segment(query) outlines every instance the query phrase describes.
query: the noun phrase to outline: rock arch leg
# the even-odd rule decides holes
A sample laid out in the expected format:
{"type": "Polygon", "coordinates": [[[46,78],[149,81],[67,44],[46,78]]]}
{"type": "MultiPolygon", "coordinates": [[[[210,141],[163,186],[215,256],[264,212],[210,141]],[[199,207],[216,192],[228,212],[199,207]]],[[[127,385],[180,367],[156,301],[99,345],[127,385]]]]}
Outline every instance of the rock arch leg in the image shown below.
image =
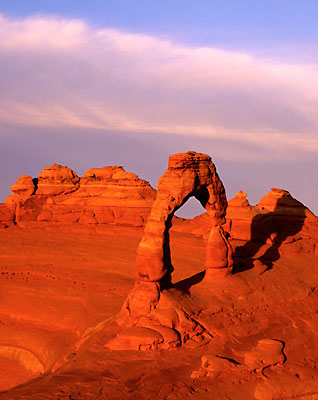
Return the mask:
{"type": "Polygon", "coordinates": [[[224,276],[229,275],[232,270],[233,264],[233,253],[232,248],[227,238],[223,229],[221,225],[212,226],[209,236],[206,251],[206,259],[205,264],[206,272],[205,277],[220,277],[224,276]]]}

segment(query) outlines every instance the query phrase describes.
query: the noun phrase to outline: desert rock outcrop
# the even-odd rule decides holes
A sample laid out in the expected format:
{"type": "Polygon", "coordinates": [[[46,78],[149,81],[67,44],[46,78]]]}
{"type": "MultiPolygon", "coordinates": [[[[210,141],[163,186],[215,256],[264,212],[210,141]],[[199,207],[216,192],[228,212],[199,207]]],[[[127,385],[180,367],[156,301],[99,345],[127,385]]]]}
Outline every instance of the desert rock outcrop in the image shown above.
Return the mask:
{"type": "Polygon", "coordinates": [[[114,166],[90,169],[85,172],[84,177],[79,177],[72,169],[54,163],[51,167],[45,167],[36,179],[26,175],[21,176],[11,189],[13,194],[7,198],[5,203],[0,205],[0,222],[4,228],[13,224],[26,228],[42,226],[82,224],[86,225],[99,224],[109,224],[139,226],[143,226],[149,214],[156,192],[146,181],[139,179],[137,175],[125,171],[122,167],[114,166]]]}
{"type": "Polygon", "coordinates": [[[33,180],[30,176],[26,175],[21,175],[11,188],[12,192],[22,196],[30,196],[35,192],[36,188],[33,180]]]}

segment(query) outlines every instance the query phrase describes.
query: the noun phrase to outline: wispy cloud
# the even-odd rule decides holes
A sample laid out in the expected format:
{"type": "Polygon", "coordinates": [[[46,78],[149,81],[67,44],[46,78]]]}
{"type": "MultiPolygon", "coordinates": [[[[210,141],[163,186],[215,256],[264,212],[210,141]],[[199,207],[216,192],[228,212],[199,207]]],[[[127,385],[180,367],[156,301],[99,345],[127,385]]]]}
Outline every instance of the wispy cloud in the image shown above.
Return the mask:
{"type": "Polygon", "coordinates": [[[110,29],[95,29],[80,20],[68,20],[57,17],[39,16],[15,20],[0,16],[0,123],[50,127],[80,127],[129,132],[155,132],[217,138],[237,143],[238,153],[247,143],[274,152],[282,148],[287,157],[299,149],[312,154],[318,154],[318,68],[313,65],[288,64],[254,57],[248,54],[207,47],[189,47],[142,34],[133,34],[110,29]]]}

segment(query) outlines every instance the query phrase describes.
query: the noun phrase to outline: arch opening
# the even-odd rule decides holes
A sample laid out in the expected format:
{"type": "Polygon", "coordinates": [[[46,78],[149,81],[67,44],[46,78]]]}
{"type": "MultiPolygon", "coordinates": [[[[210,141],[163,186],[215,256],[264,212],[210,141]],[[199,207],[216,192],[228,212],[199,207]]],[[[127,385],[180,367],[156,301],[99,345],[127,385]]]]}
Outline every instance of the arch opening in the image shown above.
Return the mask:
{"type": "MultiPolygon", "coordinates": [[[[201,276],[200,281],[204,275],[204,267],[206,248],[206,240],[201,237],[189,234],[187,227],[188,223],[182,227],[183,222],[172,219],[169,234],[170,241],[169,246],[170,254],[170,258],[173,270],[171,274],[171,283],[177,288],[181,288],[183,291],[183,282],[192,282],[192,276],[201,276]],[[180,223],[181,229],[175,228],[180,223]]],[[[200,202],[193,193],[174,214],[178,216],[178,213],[189,205],[199,211],[192,218],[207,212],[200,202]]]]}
{"type": "MultiPolygon", "coordinates": [[[[171,284],[171,279],[172,273],[175,269],[172,254],[171,247],[170,230],[173,225],[173,218],[179,210],[183,208],[190,202],[198,205],[200,211],[199,215],[207,211],[204,207],[207,203],[209,198],[209,193],[206,187],[204,186],[197,190],[188,194],[183,200],[180,205],[178,205],[174,208],[168,216],[165,225],[164,235],[163,250],[163,256],[164,268],[167,272],[168,282],[164,282],[167,284],[171,284]]],[[[174,260],[178,259],[177,264],[179,264],[179,258],[185,260],[187,254],[189,249],[188,245],[185,249],[185,254],[183,254],[183,257],[176,257],[174,260]]],[[[201,264],[201,271],[202,269],[202,262],[201,264]]],[[[191,252],[189,252],[190,257],[191,252]]],[[[188,244],[190,244],[190,240],[188,244]]],[[[179,278],[176,279],[179,280],[179,278]]]]}
{"type": "Polygon", "coordinates": [[[206,210],[202,205],[195,197],[196,196],[192,196],[175,212],[175,216],[186,219],[191,219],[200,215],[201,215],[206,212],[206,210]]]}

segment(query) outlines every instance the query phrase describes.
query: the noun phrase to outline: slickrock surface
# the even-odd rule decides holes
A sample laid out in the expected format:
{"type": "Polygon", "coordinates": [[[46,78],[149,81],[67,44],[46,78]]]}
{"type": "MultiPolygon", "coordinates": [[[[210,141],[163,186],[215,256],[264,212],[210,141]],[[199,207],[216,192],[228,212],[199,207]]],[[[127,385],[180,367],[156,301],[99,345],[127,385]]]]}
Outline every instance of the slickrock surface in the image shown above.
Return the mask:
{"type": "MultiPolygon", "coordinates": [[[[171,232],[171,254],[174,267],[172,296],[191,318],[199,323],[211,337],[209,341],[203,340],[200,344],[191,339],[175,350],[144,351],[134,350],[113,351],[103,346],[120,332],[111,318],[120,311],[120,307],[134,285],[134,259],[136,250],[143,233],[141,228],[108,226],[99,232],[93,226],[78,231],[57,227],[26,230],[15,227],[0,231],[1,345],[0,368],[2,389],[22,383],[38,376],[44,368],[46,372],[33,381],[0,394],[0,400],[70,400],[90,400],[179,399],[250,399],[315,398],[318,394],[317,341],[318,257],[311,253],[284,254],[274,262],[272,268],[261,274],[258,266],[238,272],[227,279],[215,279],[214,286],[202,279],[205,256],[205,240],[190,234],[171,232]],[[268,345],[273,340],[276,346],[268,345]]],[[[171,320],[170,314],[163,313],[167,320],[171,320]]],[[[158,336],[154,341],[160,342],[162,337],[158,336]]]]}
{"type": "Polygon", "coordinates": [[[78,177],[76,173],[67,167],[54,164],[44,169],[37,178],[33,179],[29,176],[23,174],[11,188],[13,194],[7,198],[4,204],[0,204],[0,227],[6,227],[15,224],[24,228],[59,225],[68,225],[81,224],[85,225],[108,224],[138,226],[143,226],[149,214],[156,192],[146,181],[139,179],[137,175],[127,172],[121,167],[115,166],[89,169],[85,172],[84,177],[78,177]]]}

